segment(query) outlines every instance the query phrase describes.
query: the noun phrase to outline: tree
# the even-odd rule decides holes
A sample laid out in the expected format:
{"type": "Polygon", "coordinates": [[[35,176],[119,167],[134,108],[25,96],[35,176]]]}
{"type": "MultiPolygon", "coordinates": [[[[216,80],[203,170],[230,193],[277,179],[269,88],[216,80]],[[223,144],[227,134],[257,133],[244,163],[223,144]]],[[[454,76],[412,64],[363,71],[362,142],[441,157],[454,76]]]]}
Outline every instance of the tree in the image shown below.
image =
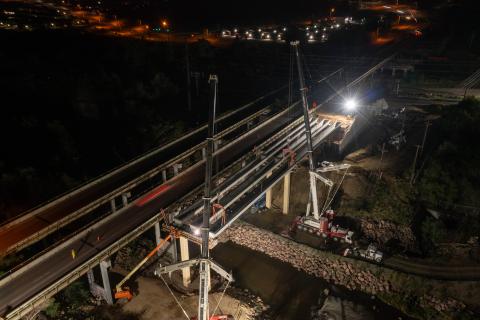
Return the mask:
{"type": "Polygon", "coordinates": [[[49,304],[44,311],[45,315],[46,315],[50,318],[56,318],[59,314],[60,308],[61,306],[59,302],[58,302],[53,298],[51,298],[49,302],[49,304]]]}

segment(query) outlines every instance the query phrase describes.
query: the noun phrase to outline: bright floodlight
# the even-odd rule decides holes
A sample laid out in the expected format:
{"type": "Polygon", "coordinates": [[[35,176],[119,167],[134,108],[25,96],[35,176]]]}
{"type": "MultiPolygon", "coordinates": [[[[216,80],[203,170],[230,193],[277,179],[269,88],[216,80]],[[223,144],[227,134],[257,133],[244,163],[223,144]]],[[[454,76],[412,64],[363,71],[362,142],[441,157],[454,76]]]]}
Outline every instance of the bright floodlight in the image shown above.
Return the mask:
{"type": "Polygon", "coordinates": [[[345,106],[347,110],[352,110],[356,109],[357,105],[357,101],[354,99],[350,98],[345,101],[345,106]]]}

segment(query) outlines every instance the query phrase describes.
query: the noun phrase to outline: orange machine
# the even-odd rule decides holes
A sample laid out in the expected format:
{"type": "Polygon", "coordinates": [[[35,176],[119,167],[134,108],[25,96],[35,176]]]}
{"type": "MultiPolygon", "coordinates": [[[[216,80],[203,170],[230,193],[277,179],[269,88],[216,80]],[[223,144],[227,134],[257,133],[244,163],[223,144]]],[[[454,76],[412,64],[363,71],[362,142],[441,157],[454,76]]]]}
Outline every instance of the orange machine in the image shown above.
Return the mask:
{"type": "Polygon", "coordinates": [[[115,299],[126,299],[129,301],[132,299],[133,295],[128,287],[123,287],[123,286],[127,280],[128,281],[134,273],[135,274],[160,248],[162,248],[165,243],[171,239],[171,235],[169,235],[159,243],[141,262],[126,276],[117,284],[115,291],[115,299]]]}

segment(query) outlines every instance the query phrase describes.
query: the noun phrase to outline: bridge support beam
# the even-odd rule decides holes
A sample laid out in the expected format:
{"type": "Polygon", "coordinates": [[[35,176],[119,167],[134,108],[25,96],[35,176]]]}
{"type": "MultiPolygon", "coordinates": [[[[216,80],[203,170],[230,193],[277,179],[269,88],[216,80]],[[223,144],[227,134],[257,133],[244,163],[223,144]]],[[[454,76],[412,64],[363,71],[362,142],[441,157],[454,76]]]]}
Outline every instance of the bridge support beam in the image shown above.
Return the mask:
{"type": "Polygon", "coordinates": [[[107,304],[112,305],[113,303],[112,291],[111,290],[109,277],[108,272],[108,268],[111,267],[111,261],[109,260],[105,260],[100,263],[100,267],[102,278],[104,294],[104,299],[106,300],[107,304]]]}
{"type": "MultiPolygon", "coordinates": [[[[272,205],[272,187],[268,189],[267,188],[266,195],[266,207],[267,209],[271,209],[272,205]]],[[[272,174],[271,170],[267,175],[266,178],[270,177],[272,174]]]]}
{"type": "MultiPolygon", "coordinates": [[[[154,226],[155,234],[156,245],[158,246],[162,240],[161,236],[160,227],[160,223],[158,222],[156,222],[154,226]]],[[[157,256],[161,256],[164,253],[165,249],[163,248],[157,251],[157,256]]]]}
{"type": "Polygon", "coordinates": [[[172,257],[173,263],[177,263],[179,261],[178,256],[178,243],[176,238],[172,238],[170,247],[168,248],[168,252],[170,253],[172,257]]]}
{"type": "Polygon", "coordinates": [[[122,202],[123,206],[127,206],[128,204],[128,199],[131,195],[131,193],[129,192],[125,193],[123,193],[122,196],[122,202]]]}
{"type": "Polygon", "coordinates": [[[289,213],[290,197],[290,183],[291,173],[290,171],[285,175],[284,180],[283,200],[283,205],[282,212],[283,214],[287,214],[289,213]]]}
{"type": "Polygon", "coordinates": [[[162,178],[163,182],[166,182],[167,180],[166,170],[162,170],[162,178]]]}
{"type": "MultiPolygon", "coordinates": [[[[180,255],[181,261],[184,261],[189,260],[189,254],[188,239],[184,237],[180,237],[179,242],[180,240],[180,255]]],[[[187,267],[182,269],[182,273],[183,285],[187,288],[190,284],[191,280],[190,267],[187,267]]]]}
{"type": "Polygon", "coordinates": [[[93,296],[104,299],[109,305],[113,304],[113,300],[108,273],[108,268],[111,267],[111,263],[109,259],[108,261],[102,261],[99,266],[100,266],[101,275],[102,277],[103,287],[95,282],[94,270],[90,269],[87,273],[87,277],[90,289],[93,296]]]}
{"type": "Polygon", "coordinates": [[[111,210],[112,212],[116,212],[116,207],[115,198],[112,198],[110,201],[111,210]]]}
{"type": "Polygon", "coordinates": [[[174,176],[177,176],[179,172],[179,171],[182,167],[182,164],[174,164],[173,166],[174,176]]]}
{"type": "Polygon", "coordinates": [[[202,160],[205,160],[206,158],[206,149],[204,148],[201,149],[202,153],[202,160]]]}

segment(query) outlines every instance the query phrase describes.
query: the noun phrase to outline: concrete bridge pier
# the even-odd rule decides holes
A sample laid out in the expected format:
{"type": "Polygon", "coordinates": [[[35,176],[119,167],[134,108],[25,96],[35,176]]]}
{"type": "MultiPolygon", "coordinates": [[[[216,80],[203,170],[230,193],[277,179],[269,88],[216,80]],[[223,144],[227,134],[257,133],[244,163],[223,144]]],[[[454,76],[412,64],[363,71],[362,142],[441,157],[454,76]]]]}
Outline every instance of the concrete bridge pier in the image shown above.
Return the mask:
{"type": "Polygon", "coordinates": [[[129,192],[125,192],[127,193],[124,193],[120,196],[122,196],[122,202],[123,206],[127,206],[128,204],[128,198],[132,197],[131,196],[131,193],[129,192]]]}
{"type": "MultiPolygon", "coordinates": [[[[164,240],[161,238],[160,223],[160,222],[156,222],[154,226],[155,234],[156,246],[157,246],[164,240]]],[[[171,247],[173,247],[167,243],[169,242],[162,244],[162,248],[160,248],[157,252],[157,256],[160,256],[163,255],[168,249],[171,253],[171,247]]],[[[170,242],[172,244],[173,244],[175,240],[173,237],[170,242]]],[[[176,259],[176,254],[174,258],[173,253],[172,256],[174,259],[175,260],[174,263],[176,262],[175,257],[176,259]]]]}
{"type": "MultiPolygon", "coordinates": [[[[272,191],[273,185],[271,188],[267,189],[266,194],[266,207],[267,209],[271,209],[272,205],[272,191]]],[[[269,178],[272,174],[271,170],[266,176],[266,178],[269,178]]]]}
{"type": "Polygon", "coordinates": [[[283,200],[282,214],[287,214],[289,213],[290,197],[290,185],[291,185],[290,181],[291,175],[291,171],[290,171],[285,175],[284,180],[283,200]]]}
{"type": "MultiPolygon", "coordinates": [[[[184,237],[180,237],[179,241],[180,243],[180,255],[181,261],[184,261],[189,260],[189,254],[188,239],[184,237]]],[[[191,278],[190,267],[187,267],[182,269],[182,274],[183,284],[186,288],[187,287],[189,286],[191,282],[191,278]]]]}
{"type": "Polygon", "coordinates": [[[112,198],[110,201],[111,210],[112,212],[116,212],[116,207],[115,198],[112,198]]]}
{"type": "Polygon", "coordinates": [[[102,279],[103,287],[99,285],[95,282],[94,272],[92,268],[87,272],[87,276],[91,292],[94,296],[103,298],[109,305],[113,305],[113,300],[109,277],[108,272],[108,268],[111,267],[111,260],[106,260],[99,263],[102,279]]]}
{"type": "Polygon", "coordinates": [[[162,181],[164,182],[168,181],[167,180],[166,170],[162,170],[162,181]]]}
{"type": "Polygon", "coordinates": [[[214,151],[216,152],[219,148],[222,141],[220,140],[222,139],[217,139],[219,140],[215,140],[214,143],[214,151]]]}
{"type": "Polygon", "coordinates": [[[182,169],[183,165],[181,164],[174,164],[173,167],[174,176],[177,176],[179,174],[179,170],[182,169]]]}

